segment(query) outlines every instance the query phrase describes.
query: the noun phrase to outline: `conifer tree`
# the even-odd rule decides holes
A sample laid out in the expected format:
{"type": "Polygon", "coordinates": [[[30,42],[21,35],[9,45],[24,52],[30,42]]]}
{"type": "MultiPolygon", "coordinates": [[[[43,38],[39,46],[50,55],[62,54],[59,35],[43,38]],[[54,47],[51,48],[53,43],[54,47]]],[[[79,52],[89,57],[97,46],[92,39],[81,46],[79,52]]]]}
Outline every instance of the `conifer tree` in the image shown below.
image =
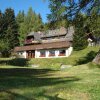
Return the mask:
{"type": "Polygon", "coordinates": [[[35,19],[34,31],[37,31],[35,32],[39,31],[43,31],[44,29],[44,28],[41,16],[40,14],[36,15],[35,17],[36,21],[35,19]]]}
{"type": "Polygon", "coordinates": [[[87,45],[88,45],[86,32],[84,28],[84,24],[85,18],[82,14],[78,14],[76,18],[74,20],[75,29],[75,33],[73,37],[73,44],[74,50],[81,50],[87,47],[87,45]]]}
{"type": "Polygon", "coordinates": [[[3,32],[3,15],[1,11],[0,12],[0,40],[2,38],[3,32]]]}
{"type": "Polygon", "coordinates": [[[25,16],[24,11],[19,11],[19,12],[16,17],[17,25],[18,23],[18,28],[19,40],[21,47],[24,43],[24,41],[27,34],[27,26],[25,24],[25,16]]]}
{"type": "Polygon", "coordinates": [[[49,24],[48,24],[51,29],[53,29],[58,28],[63,26],[64,27],[68,26],[67,25],[67,23],[68,19],[67,21],[66,10],[66,2],[65,4],[66,0],[48,0],[50,1],[49,8],[50,8],[51,14],[48,14],[47,19],[48,17],[49,24]]]}
{"type": "Polygon", "coordinates": [[[24,22],[24,15],[25,17],[24,11],[19,11],[16,17],[16,20],[18,24],[20,24],[24,22]]]}
{"type": "Polygon", "coordinates": [[[5,20],[4,26],[5,30],[4,28],[5,32],[4,33],[4,38],[7,42],[8,40],[9,45],[8,45],[10,49],[13,49],[14,47],[19,45],[18,34],[18,26],[16,22],[15,17],[14,10],[10,8],[8,8],[5,10],[4,17],[4,22],[5,20]]]}
{"type": "Polygon", "coordinates": [[[28,10],[28,11],[25,15],[23,11],[21,12],[20,10],[19,12],[17,16],[16,15],[16,20],[18,24],[19,28],[18,27],[18,32],[20,36],[19,37],[20,45],[23,45],[27,34],[33,31],[35,32],[39,31],[43,31],[44,29],[42,19],[40,14],[36,14],[33,10],[31,6],[28,10]]]}

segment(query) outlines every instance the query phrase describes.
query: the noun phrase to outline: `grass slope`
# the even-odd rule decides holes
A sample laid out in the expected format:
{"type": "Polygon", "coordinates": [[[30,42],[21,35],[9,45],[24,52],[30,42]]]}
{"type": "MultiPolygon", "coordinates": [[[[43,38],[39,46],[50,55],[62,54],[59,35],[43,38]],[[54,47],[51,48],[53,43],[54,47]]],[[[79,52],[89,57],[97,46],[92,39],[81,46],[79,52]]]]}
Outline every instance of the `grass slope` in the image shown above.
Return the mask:
{"type": "Polygon", "coordinates": [[[84,64],[89,62],[92,61],[92,60],[94,56],[92,57],[91,55],[93,55],[93,53],[97,52],[99,49],[99,47],[89,47],[83,50],[78,51],[74,51],[71,56],[67,58],[68,57],[64,58],[54,58],[53,59],[51,58],[46,59],[48,58],[45,59],[45,58],[41,60],[40,58],[38,59],[31,59],[30,64],[35,64],[40,65],[41,68],[49,68],[53,69],[51,68],[55,69],[59,69],[61,65],[61,64],[68,65],[80,65],[82,63],[83,64],[84,62],[84,64]],[[88,55],[89,54],[90,52],[90,55],[88,55]],[[92,51],[94,52],[91,52],[92,51]]]}
{"type": "MultiPolygon", "coordinates": [[[[35,62],[35,64],[45,65],[45,67],[42,66],[42,69],[36,69],[23,67],[7,66],[1,66],[0,71],[0,100],[100,100],[100,66],[90,63],[85,62],[84,64],[79,64],[81,63],[76,64],[76,60],[82,59],[83,60],[88,58],[86,58],[87,54],[92,50],[97,52],[98,48],[88,48],[79,52],[75,52],[68,58],[50,59],[42,59],[38,59],[38,62],[36,59],[32,59],[31,62],[31,63],[35,62]],[[55,70],[54,65],[55,67],[56,63],[62,63],[66,64],[77,65],[68,69],[62,70],[55,70]],[[52,63],[53,66],[51,66],[52,63]],[[47,69],[46,67],[47,65],[47,69]]],[[[57,64],[56,69],[59,69],[57,64]]]]}

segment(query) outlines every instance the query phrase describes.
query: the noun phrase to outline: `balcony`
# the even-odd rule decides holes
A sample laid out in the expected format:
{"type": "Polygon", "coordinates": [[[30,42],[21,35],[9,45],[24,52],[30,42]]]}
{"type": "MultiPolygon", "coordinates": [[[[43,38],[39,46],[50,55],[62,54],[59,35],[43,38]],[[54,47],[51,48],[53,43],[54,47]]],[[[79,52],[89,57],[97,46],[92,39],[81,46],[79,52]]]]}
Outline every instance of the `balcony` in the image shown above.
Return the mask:
{"type": "Polygon", "coordinates": [[[25,42],[25,44],[32,44],[33,39],[26,39],[25,42]]]}

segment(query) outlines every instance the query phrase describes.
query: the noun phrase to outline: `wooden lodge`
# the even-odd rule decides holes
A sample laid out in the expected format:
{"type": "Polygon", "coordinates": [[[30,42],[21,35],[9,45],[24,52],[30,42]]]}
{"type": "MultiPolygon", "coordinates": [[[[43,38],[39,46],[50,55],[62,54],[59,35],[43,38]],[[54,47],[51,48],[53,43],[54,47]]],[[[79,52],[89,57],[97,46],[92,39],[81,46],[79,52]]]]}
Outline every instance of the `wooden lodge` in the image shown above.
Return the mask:
{"type": "Polygon", "coordinates": [[[63,27],[59,29],[53,30],[49,30],[45,33],[39,32],[32,32],[28,34],[25,40],[24,46],[16,47],[14,49],[15,52],[19,55],[24,58],[52,58],[63,57],[67,57],[71,54],[72,50],[73,50],[72,45],[74,30],[72,26],[67,29],[63,27]]]}

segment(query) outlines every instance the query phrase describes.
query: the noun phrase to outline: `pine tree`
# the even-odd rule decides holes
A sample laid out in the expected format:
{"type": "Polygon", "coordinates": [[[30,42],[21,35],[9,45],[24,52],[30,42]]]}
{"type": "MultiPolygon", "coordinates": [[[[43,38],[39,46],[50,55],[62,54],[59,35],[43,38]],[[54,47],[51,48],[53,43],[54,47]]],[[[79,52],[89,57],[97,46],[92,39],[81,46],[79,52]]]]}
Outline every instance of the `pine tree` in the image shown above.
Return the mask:
{"type": "Polygon", "coordinates": [[[74,19],[75,31],[74,37],[73,40],[73,44],[74,50],[81,50],[87,47],[88,43],[87,40],[87,36],[85,32],[84,25],[85,18],[84,17],[82,14],[78,14],[76,18],[74,19]]]}
{"type": "Polygon", "coordinates": [[[27,27],[28,33],[32,31],[33,25],[34,25],[35,17],[32,7],[31,6],[28,10],[25,20],[26,25],[27,27]]]}
{"type": "Polygon", "coordinates": [[[66,0],[50,0],[49,9],[50,7],[51,14],[48,14],[47,18],[48,18],[49,23],[49,27],[52,29],[58,28],[63,26],[64,27],[68,26],[67,25],[67,23],[68,19],[67,21],[66,10],[66,3],[65,5],[66,0]]]}
{"type": "Polygon", "coordinates": [[[67,8],[67,16],[71,17],[76,15],[81,12],[88,13],[86,14],[91,15],[91,12],[95,9],[99,15],[100,13],[100,0],[66,0],[67,8]]]}
{"type": "Polygon", "coordinates": [[[64,18],[66,11],[65,1],[67,0],[50,0],[49,9],[50,7],[51,14],[48,15],[48,19],[51,21],[54,21],[61,20],[63,16],[64,18]]]}
{"type": "Polygon", "coordinates": [[[8,40],[9,46],[9,48],[12,49],[16,46],[20,45],[19,44],[18,35],[18,26],[16,22],[15,17],[14,10],[10,8],[8,8],[5,10],[4,17],[5,22],[4,25],[5,30],[4,28],[5,31],[4,34],[4,38],[7,42],[8,40]]]}
{"type": "Polygon", "coordinates": [[[9,54],[5,51],[9,49],[8,44],[8,42],[4,40],[4,23],[5,23],[3,18],[3,14],[0,10],[0,52],[3,56],[7,56],[9,54]]]}
{"type": "Polygon", "coordinates": [[[24,11],[19,11],[16,17],[16,20],[18,24],[20,24],[24,22],[24,15],[25,17],[24,11]]]}
{"type": "Polygon", "coordinates": [[[97,37],[100,37],[100,33],[99,35],[100,29],[100,15],[96,14],[97,13],[92,13],[91,15],[87,17],[86,24],[92,34],[97,37]]]}
{"type": "Polygon", "coordinates": [[[39,31],[43,31],[44,29],[42,19],[40,14],[36,14],[33,10],[31,6],[28,10],[27,14],[24,14],[24,12],[19,11],[18,15],[16,16],[16,20],[18,24],[19,28],[18,27],[18,32],[20,36],[19,37],[20,45],[23,45],[24,44],[24,40],[25,40],[27,34],[33,31],[35,32],[39,31]]]}
{"type": "Polygon", "coordinates": [[[25,39],[27,34],[27,27],[24,22],[20,24],[19,31],[19,37],[20,45],[23,46],[24,44],[25,39]]]}
{"type": "Polygon", "coordinates": [[[73,39],[73,44],[74,50],[81,50],[86,48],[88,44],[87,39],[85,32],[83,28],[78,29],[77,27],[75,30],[74,38],[73,39]]]}
{"type": "Polygon", "coordinates": [[[0,39],[2,39],[3,31],[3,15],[1,11],[0,12],[0,39]]]}
{"type": "Polygon", "coordinates": [[[26,23],[28,30],[28,32],[35,31],[35,32],[40,31],[43,29],[43,24],[42,19],[40,14],[36,14],[32,9],[32,7],[30,7],[27,14],[26,19],[26,23]]]}
{"type": "Polygon", "coordinates": [[[43,31],[44,29],[44,28],[41,16],[40,14],[36,15],[35,16],[35,20],[36,18],[34,26],[34,31],[37,31],[35,32],[39,31],[43,31]]]}
{"type": "Polygon", "coordinates": [[[18,23],[18,28],[19,40],[21,47],[24,43],[24,41],[27,34],[27,25],[25,23],[25,16],[24,11],[19,11],[19,12],[16,17],[17,25],[18,23]]]}

